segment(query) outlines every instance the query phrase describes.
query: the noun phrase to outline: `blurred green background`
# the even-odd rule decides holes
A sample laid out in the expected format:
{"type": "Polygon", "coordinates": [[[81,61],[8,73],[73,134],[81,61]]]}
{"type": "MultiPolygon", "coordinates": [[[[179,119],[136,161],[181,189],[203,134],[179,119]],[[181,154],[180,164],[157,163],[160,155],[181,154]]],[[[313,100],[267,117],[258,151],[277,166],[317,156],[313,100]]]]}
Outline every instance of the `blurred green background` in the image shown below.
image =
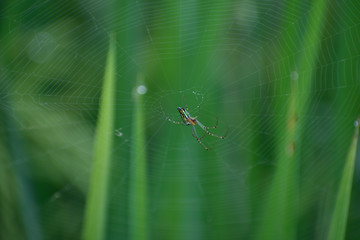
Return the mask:
{"type": "MultiPolygon", "coordinates": [[[[360,111],[360,2],[333,0],[296,1],[254,0],[223,1],[211,0],[161,1],[157,0],[119,1],[16,1],[2,0],[0,6],[0,239],[294,239],[358,239],[360,235],[360,176],[357,152],[357,121],[360,111]],[[219,125],[210,131],[221,136],[229,129],[226,139],[206,136],[200,140],[212,150],[206,151],[192,135],[191,127],[174,124],[167,120],[181,121],[176,108],[187,106],[191,115],[196,116],[200,107],[198,120],[207,126],[219,125]]],[[[201,137],[204,133],[198,126],[197,132],[201,137]]]]}

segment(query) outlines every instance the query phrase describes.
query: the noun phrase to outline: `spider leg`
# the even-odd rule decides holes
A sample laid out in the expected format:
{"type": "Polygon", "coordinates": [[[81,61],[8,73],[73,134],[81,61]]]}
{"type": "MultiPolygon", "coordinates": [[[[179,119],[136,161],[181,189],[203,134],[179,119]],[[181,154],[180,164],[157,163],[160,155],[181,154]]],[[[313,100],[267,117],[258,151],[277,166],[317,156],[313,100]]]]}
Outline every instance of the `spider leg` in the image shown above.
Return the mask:
{"type": "Polygon", "coordinates": [[[212,133],[207,130],[209,128],[207,127],[206,127],[201,123],[198,121],[197,120],[197,124],[204,130],[206,134],[222,139],[223,139],[227,136],[228,132],[229,129],[227,127],[227,130],[224,136],[219,136],[212,133]]]}
{"type": "Polygon", "coordinates": [[[163,113],[163,114],[165,117],[165,119],[175,124],[182,125],[186,126],[187,125],[183,122],[181,122],[175,121],[169,118],[165,112],[162,106],[161,105],[161,109],[163,113]]]}
{"type": "Polygon", "coordinates": [[[205,129],[216,129],[218,124],[218,117],[216,117],[216,122],[215,126],[210,127],[204,126],[205,129]]]}
{"type": "Polygon", "coordinates": [[[194,119],[197,119],[199,117],[200,113],[200,105],[198,105],[197,108],[198,108],[198,112],[197,116],[194,117],[194,119]]]}
{"type": "Polygon", "coordinates": [[[175,124],[182,125],[186,126],[187,125],[182,122],[175,121],[171,119],[168,117],[166,117],[166,121],[167,120],[175,124]]]}
{"type": "Polygon", "coordinates": [[[198,143],[200,143],[204,148],[204,149],[208,151],[212,149],[214,146],[213,146],[210,148],[206,147],[206,145],[202,143],[198,136],[194,125],[191,127],[193,127],[192,130],[192,136],[197,139],[198,143]]]}
{"type": "Polygon", "coordinates": [[[204,134],[198,139],[201,140],[202,139],[207,135],[205,131],[204,134]]]}
{"type": "MultiPolygon", "coordinates": [[[[199,138],[200,140],[206,136],[207,134],[218,137],[222,139],[226,138],[226,137],[228,133],[229,129],[228,127],[224,136],[216,136],[216,135],[204,130],[204,134],[199,138]]],[[[204,127],[207,129],[212,128],[216,128],[216,126],[214,127],[204,127]]]]}
{"type": "Polygon", "coordinates": [[[186,110],[189,111],[188,108],[187,102],[186,102],[184,94],[182,94],[186,107],[186,110]]]}
{"type": "MultiPolygon", "coordinates": [[[[198,105],[197,108],[198,108],[198,112],[197,116],[196,116],[192,118],[197,119],[200,114],[200,105],[198,105]]],[[[189,111],[189,109],[186,101],[185,98],[184,94],[182,94],[186,107],[186,110],[189,111]]]]}

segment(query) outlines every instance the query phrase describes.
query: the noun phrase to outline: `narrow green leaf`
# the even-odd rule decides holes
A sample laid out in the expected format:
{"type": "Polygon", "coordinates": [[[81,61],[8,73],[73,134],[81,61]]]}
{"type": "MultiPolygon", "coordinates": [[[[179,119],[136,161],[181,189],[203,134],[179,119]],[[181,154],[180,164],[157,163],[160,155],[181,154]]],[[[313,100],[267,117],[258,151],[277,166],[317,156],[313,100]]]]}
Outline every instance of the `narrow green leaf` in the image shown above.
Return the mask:
{"type": "Polygon", "coordinates": [[[328,238],[330,240],[339,240],[345,238],[345,233],[347,220],[350,201],[351,191],[354,171],[357,146],[359,130],[359,125],[360,123],[359,120],[356,123],[356,128],[355,132],[349,151],[343,171],[342,176],[340,183],[334,210],[329,231],[328,238]]]}
{"type": "MultiPolygon", "coordinates": [[[[287,103],[287,112],[286,117],[277,126],[281,126],[278,133],[277,156],[277,169],[270,187],[268,199],[265,203],[264,216],[263,221],[258,232],[257,239],[295,239],[296,237],[298,194],[298,175],[297,171],[300,158],[300,152],[295,149],[300,149],[302,134],[304,131],[304,120],[301,116],[307,116],[309,100],[311,95],[312,75],[316,58],[319,51],[323,24],[325,20],[326,4],[326,0],[318,0],[313,2],[311,9],[309,13],[309,18],[313,18],[317,20],[309,22],[305,30],[303,40],[298,44],[306,50],[296,60],[296,66],[286,66],[282,72],[287,73],[294,70],[289,76],[284,76],[285,80],[290,83],[289,89],[290,93],[287,103]],[[297,72],[299,70],[304,73],[309,72],[311,74],[303,74],[299,76],[297,72]]],[[[291,55],[291,51],[295,50],[299,46],[294,45],[295,49],[290,49],[284,52],[285,55],[291,55]]],[[[285,36],[284,41],[288,39],[285,36]]]]}
{"type": "Polygon", "coordinates": [[[83,239],[104,239],[106,222],[106,212],[108,199],[107,199],[109,184],[109,175],[111,159],[111,152],[113,141],[113,135],[109,133],[113,132],[114,111],[113,107],[115,94],[114,90],[116,76],[115,71],[115,63],[116,59],[115,54],[115,40],[113,36],[111,36],[109,49],[105,71],[100,107],[98,122],[96,132],[94,150],[95,148],[94,159],[90,182],[84,224],[83,239]]]}
{"type": "Polygon", "coordinates": [[[134,141],[131,147],[131,159],[130,172],[131,176],[130,181],[130,199],[129,203],[130,233],[130,239],[142,240],[147,239],[147,228],[148,230],[147,221],[147,192],[146,157],[145,134],[144,122],[145,118],[143,102],[143,97],[145,86],[141,85],[142,80],[142,76],[138,75],[138,85],[137,89],[134,93],[135,102],[134,123],[132,138],[134,141]]]}

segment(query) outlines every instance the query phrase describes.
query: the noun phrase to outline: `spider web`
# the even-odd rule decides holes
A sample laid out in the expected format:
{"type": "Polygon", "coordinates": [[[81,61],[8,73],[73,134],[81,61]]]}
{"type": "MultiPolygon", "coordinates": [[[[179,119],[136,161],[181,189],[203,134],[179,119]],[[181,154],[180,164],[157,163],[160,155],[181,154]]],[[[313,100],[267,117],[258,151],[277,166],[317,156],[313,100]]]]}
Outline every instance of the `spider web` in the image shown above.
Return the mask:
{"type": "MultiPolygon", "coordinates": [[[[93,143],[105,66],[109,34],[114,32],[123,36],[137,34],[136,41],[117,39],[118,57],[117,77],[130,89],[115,90],[121,100],[113,107],[124,110],[123,123],[107,134],[118,137],[113,150],[114,155],[129,151],[134,140],[131,134],[133,114],[133,95],[138,87],[134,78],[125,78],[140,73],[143,77],[146,120],[146,152],[150,192],[149,215],[151,219],[151,236],[155,239],[168,239],[179,234],[177,222],[170,222],[168,216],[184,214],[181,237],[185,239],[208,239],[212,232],[223,231],[226,236],[244,236],[246,240],[254,237],[261,217],[259,208],[276,168],[282,168],[278,164],[275,151],[280,141],[277,130],[282,119],[287,118],[288,100],[292,90],[284,79],[297,85],[301,96],[307,95],[302,79],[313,75],[308,110],[303,116],[299,116],[305,126],[300,165],[297,169],[307,194],[302,198],[304,206],[301,217],[311,223],[300,225],[300,239],[324,238],[327,227],[321,225],[317,231],[310,225],[327,218],[326,209],[333,199],[353,130],[352,124],[359,112],[359,71],[360,49],[358,42],[360,36],[359,5],[355,2],[329,1],[326,6],[325,21],[319,38],[312,42],[321,46],[317,57],[311,67],[304,68],[296,60],[307,54],[310,46],[291,47],[302,41],[302,33],[314,16],[309,17],[312,5],[311,1],[303,1],[290,5],[285,1],[180,1],[176,5],[154,1],[132,1],[119,10],[109,11],[109,6],[95,1],[63,2],[46,1],[5,3],[0,13],[2,18],[0,106],[3,141],[0,146],[3,153],[0,180],[10,186],[0,185],[1,193],[8,197],[1,202],[5,209],[11,204],[12,171],[23,171],[33,185],[33,191],[44,227],[44,238],[50,238],[60,233],[68,238],[79,238],[93,154],[93,143]],[[191,127],[176,125],[166,120],[181,121],[176,108],[188,105],[190,114],[206,126],[214,126],[218,118],[218,127],[210,131],[220,136],[230,129],[225,140],[205,136],[202,140],[206,146],[215,148],[207,152],[192,136],[191,127]],[[22,143],[27,155],[13,157],[8,145],[22,143]],[[178,189],[181,193],[177,198],[172,189],[178,189]],[[315,217],[310,213],[314,207],[318,213],[315,217]],[[10,141],[8,136],[17,136],[18,140],[10,141]],[[124,21],[122,25],[114,27],[116,21],[124,21]],[[287,37],[288,41],[284,46],[280,40],[287,37]],[[211,12],[212,18],[202,13],[211,12]],[[74,224],[68,227],[70,219],[74,224]]],[[[114,236],[127,236],[129,224],[127,220],[128,196],[119,194],[129,185],[129,173],[125,172],[113,177],[117,183],[111,199],[110,210],[122,211],[124,218],[111,220],[108,227],[114,236]]],[[[347,236],[358,236],[359,208],[352,205],[347,236]]],[[[359,197],[359,174],[357,170],[354,181],[354,203],[359,197]]],[[[6,233],[16,237],[16,229],[9,228],[6,233]]],[[[118,163],[126,168],[128,164],[118,163]]],[[[199,135],[204,133],[197,128],[199,135]]]]}

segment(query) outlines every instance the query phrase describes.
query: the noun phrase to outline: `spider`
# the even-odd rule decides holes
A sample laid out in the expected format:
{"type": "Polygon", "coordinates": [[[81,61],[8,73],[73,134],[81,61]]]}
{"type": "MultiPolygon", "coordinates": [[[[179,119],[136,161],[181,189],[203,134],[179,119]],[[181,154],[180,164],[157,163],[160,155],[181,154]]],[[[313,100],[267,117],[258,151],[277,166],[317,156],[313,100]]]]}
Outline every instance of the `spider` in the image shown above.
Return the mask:
{"type": "MultiPolygon", "coordinates": [[[[179,112],[183,122],[181,122],[175,121],[166,116],[166,119],[175,124],[177,124],[185,126],[192,126],[192,136],[203,146],[206,151],[210,150],[214,147],[213,145],[210,149],[200,140],[207,134],[224,140],[227,135],[229,129],[227,127],[227,130],[224,136],[219,136],[212,133],[207,130],[209,129],[213,129],[217,128],[218,123],[218,119],[216,116],[216,122],[215,126],[209,127],[208,127],[204,125],[199,121],[197,119],[200,113],[200,107],[198,104],[198,115],[195,117],[191,117],[190,113],[189,112],[187,104],[185,100],[185,98],[183,95],[186,108],[182,107],[176,107],[179,112]],[[196,125],[200,126],[201,129],[205,131],[204,135],[200,137],[198,135],[195,127],[196,125]]],[[[163,110],[164,114],[166,113],[163,110]]]]}

